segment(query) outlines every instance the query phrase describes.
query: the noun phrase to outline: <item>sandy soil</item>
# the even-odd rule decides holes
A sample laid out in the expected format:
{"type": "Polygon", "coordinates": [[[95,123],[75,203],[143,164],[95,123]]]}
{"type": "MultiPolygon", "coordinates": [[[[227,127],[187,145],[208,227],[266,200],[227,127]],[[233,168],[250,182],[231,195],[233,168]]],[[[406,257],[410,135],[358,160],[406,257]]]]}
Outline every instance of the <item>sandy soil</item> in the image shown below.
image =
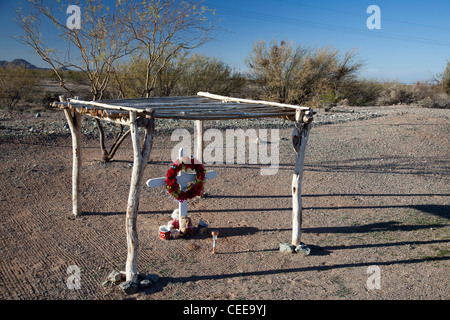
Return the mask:
{"type": "MultiPolygon", "coordinates": [[[[291,184],[294,155],[290,140],[291,129],[280,130],[280,168],[275,176],[261,176],[260,165],[208,165],[207,169],[216,171],[219,177],[206,183],[208,197],[189,201],[189,212],[194,224],[203,218],[211,228],[220,230],[216,256],[211,254],[212,242],[210,234],[196,235],[191,238],[165,241],[158,237],[158,226],[167,222],[177,205],[162,188],[143,188],[138,223],[140,247],[139,272],[159,274],[158,284],[127,297],[118,287],[103,288],[102,284],[112,270],[123,270],[126,258],[125,211],[130,181],[132,157],[130,140],[126,141],[112,163],[102,164],[97,139],[83,137],[82,218],[71,219],[71,139],[68,133],[35,132],[30,127],[39,128],[64,121],[62,112],[44,112],[38,119],[32,114],[2,114],[0,142],[0,299],[308,299],[449,299],[450,220],[449,159],[450,140],[449,111],[402,107],[401,112],[357,121],[315,126],[311,131],[307,151],[303,184],[303,241],[313,250],[309,256],[278,252],[279,243],[291,240],[291,184]],[[80,290],[71,290],[67,287],[68,269],[72,264],[80,267],[80,290]],[[379,266],[381,284],[379,290],[368,287],[368,266],[379,266]]],[[[157,135],[145,179],[164,175],[169,166],[171,149],[178,142],[171,142],[169,136],[157,135]]]]}

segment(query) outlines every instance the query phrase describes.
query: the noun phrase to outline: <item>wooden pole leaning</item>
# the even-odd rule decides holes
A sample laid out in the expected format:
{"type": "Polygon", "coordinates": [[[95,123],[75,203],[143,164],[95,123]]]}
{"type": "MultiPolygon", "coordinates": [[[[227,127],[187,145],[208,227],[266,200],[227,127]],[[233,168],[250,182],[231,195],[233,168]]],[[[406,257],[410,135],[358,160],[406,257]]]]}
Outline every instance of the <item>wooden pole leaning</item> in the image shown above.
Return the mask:
{"type": "Polygon", "coordinates": [[[313,118],[313,114],[312,110],[298,110],[296,113],[294,131],[293,129],[292,140],[295,153],[295,164],[292,185],[292,201],[293,205],[292,222],[292,245],[298,247],[301,243],[302,206],[301,191],[302,175],[303,177],[304,158],[305,152],[311,124],[313,118]]]}
{"type": "Polygon", "coordinates": [[[126,215],[127,257],[125,275],[126,273],[126,281],[136,282],[137,278],[138,248],[139,250],[137,231],[137,217],[143,174],[145,168],[152,148],[154,127],[154,112],[150,109],[146,109],[147,117],[137,119],[135,110],[129,112],[130,117],[129,122],[133,148],[133,166],[128,201],[126,215]],[[138,127],[144,127],[145,131],[145,136],[142,148],[140,148],[138,127]]]}
{"type": "MultiPolygon", "coordinates": [[[[64,112],[71,132],[73,157],[72,174],[72,209],[74,217],[79,217],[82,213],[80,199],[79,195],[80,193],[80,183],[81,161],[81,149],[80,145],[81,141],[81,114],[75,111],[71,112],[69,108],[64,108],[64,112]]],[[[63,96],[59,96],[60,101],[63,102],[67,99],[63,96]]]]}

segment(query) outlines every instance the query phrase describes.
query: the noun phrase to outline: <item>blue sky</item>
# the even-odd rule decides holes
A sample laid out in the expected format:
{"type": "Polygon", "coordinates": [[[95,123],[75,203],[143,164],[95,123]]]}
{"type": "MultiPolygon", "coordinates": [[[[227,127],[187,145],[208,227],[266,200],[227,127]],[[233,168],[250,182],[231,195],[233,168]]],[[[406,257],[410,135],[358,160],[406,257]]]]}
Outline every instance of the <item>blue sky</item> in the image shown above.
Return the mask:
{"type": "MultiPolygon", "coordinates": [[[[450,0],[431,0],[425,1],[403,0],[351,0],[347,1],[315,0],[206,0],[206,6],[217,10],[217,16],[222,19],[221,25],[226,31],[218,33],[216,40],[199,48],[197,52],[220,58],[238,70],[246,71],[245,60],[249,53],[254,42],[260,40],[289,40],[296,44],[302,44],[313,47],[333,46],[342,52],[358,48],[359,56],[367,62],[360,76],[386,80],[396,80],[408,83],[432,78],[435,74],[443,71],[447,60],[450,60],[450,0]],[[365,24],[370,15],[366,11],[370,5],[378,5],[381,10],[381,29],[369,30],[365,24]]],[[[31,49],[11,37],[21,33],[12,21],[13,15],[12,7],[17,5],[16,1],[0,0],[0,60],[11,60],[15,58],[23,58],[36,65],[46,66],[31,49]]]]}

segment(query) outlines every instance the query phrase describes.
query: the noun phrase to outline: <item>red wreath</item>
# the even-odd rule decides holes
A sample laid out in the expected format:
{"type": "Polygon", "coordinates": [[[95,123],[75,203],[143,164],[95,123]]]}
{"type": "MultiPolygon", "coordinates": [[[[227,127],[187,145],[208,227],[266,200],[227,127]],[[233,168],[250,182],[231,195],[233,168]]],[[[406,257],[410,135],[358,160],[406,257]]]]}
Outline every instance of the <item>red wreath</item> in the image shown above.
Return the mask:
{"type": "Polygon", "coordinates": [[[180,160],[176,160],[172,165],[167,172],[165,181],[168,192],[177,200],[181,202],[185,200],[200,196],[204,185],[206,172],[202,164],[197,160],[192,157],[184,157],[180,160]],[[196,182],[187,186],[186,188],[180,190],[180,186],[177,180],[177,174],[181,171],[186,171],[187,169],[191,169],[196,171],[196,182]]]}

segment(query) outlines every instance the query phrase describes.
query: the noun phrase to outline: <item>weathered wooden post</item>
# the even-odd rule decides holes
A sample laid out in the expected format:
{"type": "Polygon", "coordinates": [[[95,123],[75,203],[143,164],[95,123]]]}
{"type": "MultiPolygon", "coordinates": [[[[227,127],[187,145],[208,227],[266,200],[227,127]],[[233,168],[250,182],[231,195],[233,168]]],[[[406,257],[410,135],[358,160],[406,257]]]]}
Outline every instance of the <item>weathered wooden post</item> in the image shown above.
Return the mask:
{"type": "Polygon", "coordinates": [[[202,120],[196,120],[196,159],[203,163],[203,150],[204,152],[203,141],[204,129],[203,122],[202,120]]]}
{"type": "Polygon", "coordinates": [[[136,282],[137,278],[138,248],[139,248],[136,224],[143,173],[146,166],[152,148],[154,125],[154,114],[151,109],[147,109],[147,117],[137,119],[136,115],[136,111],[130,111],[130,130],[133,148],[133,165],[130,188],[127,207],[126,216],[127,255],[126,268],[126,281],[136,282]],[[145,133],[144,144],[141,151],[139,140],[139,136],[138,127],[143,126],[146,131],[145,133]]]}
{"type": "Polygon", "coordinates": [[[297,247],[302,243],[300,242],[301,236],[302,212],[301,185],[304,163],[304,157],[308,138],[311,124],[313,118],[313,114],[312,110],[297,110],[295,118],[295,124],[292,136],[293,147],[296,153],[295,158],[295,164],[292,185],[292,201],[293,205],[292,226],[292,245],[297,247]]]}
{"type": "MultiPolygon", "coordinates": [[[[80,188],[81,157],[81,149],[80,145],[81,139],[81,113],[74,111],[72,112],[68,107],[64,107],[64,112],[71,132],[72,142],[73,159],[72,172],[72,201],[73,215],[78,218],[82,213],[79,194],[80,188]]],[[[60,102],[65,102],[66,98],[63,96],[59,96],[60,102]]],[[[75,97],[76,100],[79,97],[75,97]]]]}

